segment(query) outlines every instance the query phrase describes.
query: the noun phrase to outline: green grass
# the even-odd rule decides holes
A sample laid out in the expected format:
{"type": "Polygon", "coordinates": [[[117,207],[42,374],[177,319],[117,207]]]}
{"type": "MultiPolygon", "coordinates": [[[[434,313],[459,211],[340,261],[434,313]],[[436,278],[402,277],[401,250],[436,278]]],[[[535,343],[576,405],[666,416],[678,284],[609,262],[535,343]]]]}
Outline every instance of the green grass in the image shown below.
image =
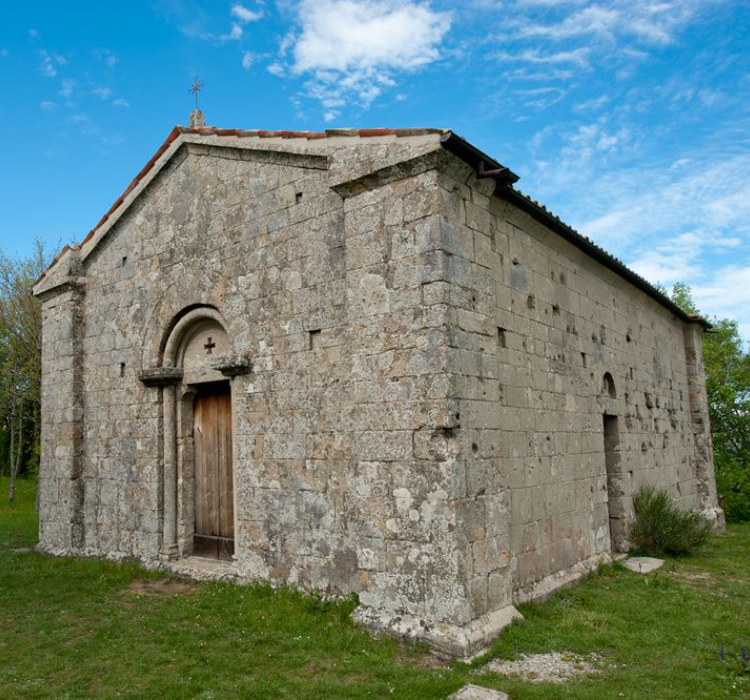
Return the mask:
{"type": "Polygon", "coordinates": [[[750,643],[750,525],[734,526],[726,537],[713,537],[699,556],[669,561],[659,573],[644,577],[610,566],[541,604],[521,607],[527,620],[504,631],[485,659],[546,651],[595,652],[605,659],[601,675],[561,685],[524,682],[482,672],[481,664],[435,667],[423,648],[401,645],[391,640],[374,640],[348,620],[353,603],[326,603],[290,590],[274,591],[266,586],[199,584],[181,595],[137,594],[126,590],[134,581],[166,579],[130,563],[116,564],[93,560],[57,559],[15,549],[33,546],[36,536],[33,483],[21,480],[16,503],[7,506],[7,479],[0,479],[0,698],[72,698],[97,697],[176,698],[444,698],[468,681],[507,691],[513,700],[530,699],[675,698],[706,699],[750,697],[750,675],[738,675],[718,658],[719,643],[734,651],[750,643]]]}

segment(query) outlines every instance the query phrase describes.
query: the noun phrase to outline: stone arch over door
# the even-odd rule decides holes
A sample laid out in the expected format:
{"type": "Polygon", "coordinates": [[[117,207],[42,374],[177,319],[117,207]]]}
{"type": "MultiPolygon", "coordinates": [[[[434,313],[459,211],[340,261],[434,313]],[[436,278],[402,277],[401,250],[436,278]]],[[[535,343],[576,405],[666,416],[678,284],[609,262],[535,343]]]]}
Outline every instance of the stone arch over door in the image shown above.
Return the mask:
{"type": "MultiPolygon", "coordinates": [[[[212,306],[194,305],[185,308],[164,329],[158,366],[142,370],[140,379],[147,385],[160,388],[162,408],[163,443],[162,458],[162,554],[169,557],[193,554],[196,519],[196,455],[194,435],[194,406],[197,397],[209,394],[229,394],[230,431],[235,434],[236,419],[232,397],[234,377],[250,372],[249,358],[232,353],[232,344],[223,315],[212,306]],[[216,390],[226,386],[225,392],[216,390]]],[[[231,467],[232,518],[236,520],[236,493],[233,467],[236,463],[236,441],[231,440],[231,467]]]]}

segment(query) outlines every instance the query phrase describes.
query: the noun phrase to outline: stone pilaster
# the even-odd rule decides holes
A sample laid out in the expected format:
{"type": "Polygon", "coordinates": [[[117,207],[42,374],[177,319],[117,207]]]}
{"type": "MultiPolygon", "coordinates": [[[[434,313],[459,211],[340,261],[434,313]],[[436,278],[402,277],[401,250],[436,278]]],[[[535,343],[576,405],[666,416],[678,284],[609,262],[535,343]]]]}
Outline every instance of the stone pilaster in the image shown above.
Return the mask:
{"type": "Polygon", "coordinates": [[[82,472],[83,407],[82,386],[83,288],[77,281],[68,279],[64,283],[46,292],[42,318],[42,331],[44,339],[42,350],[42,388],[41,465],[39,477],[40,501],[40,549],[54,553],[78,552],[84,545],[84,521],[83,517],[84,483],[82,472]]]}
{"type": "Polygon", "coordinates": [[[718,504],[714,468],[712,440],[702,350],[702,328],[697,324],[690,324],[684,331],[687,376],[688,380],[691,423],[694,442],[694,467],[698,500],[698,506],[718,531],[723,531],[725,527],[724,515],[718,504]]]}

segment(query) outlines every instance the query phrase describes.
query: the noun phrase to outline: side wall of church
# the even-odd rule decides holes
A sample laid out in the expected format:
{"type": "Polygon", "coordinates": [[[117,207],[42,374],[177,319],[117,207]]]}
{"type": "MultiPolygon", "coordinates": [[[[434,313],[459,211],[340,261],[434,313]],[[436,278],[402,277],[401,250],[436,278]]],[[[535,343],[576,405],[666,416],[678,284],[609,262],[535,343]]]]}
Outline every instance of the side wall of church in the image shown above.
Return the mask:
{"type": "MultiPolygon", "coordinates": [[[[579,574],[611,551],[603,414],[617,416],[619,443],[616,448],[619,472],[614,488],[622,497],[622,517],[632,516],[632,495],[642,483],[666,488],[688,508],[716,506],[715,490],[700,498],[698,485],[714,485],[702,370],[695,367],[695,351],[686,354],[686,338],[700,345],[698,326],[684,324],[661,305],[514,206],[492,195],[494,181],[477,179],[467,167],[459,175],[444,179],[443,188],[450,198],[455,248],[455,334],[467,360],[460,365],[456,379],[470,493],[479,501],[493,494],[509,503],[510,523],[500,540],[489,538],[492,517],[488,508],[486,529],[477,528],[472,550],[499,552],[509,560],[514,599],[539,596],[579,574]],[[617,398],[610,397],[604,374],[611,373],[617,398]],[[711,475],[696,481],[696,469],[704,467],[711,475]]],[[[489,583],[476,576],[477,595],[483,595],[489,583]]]]}

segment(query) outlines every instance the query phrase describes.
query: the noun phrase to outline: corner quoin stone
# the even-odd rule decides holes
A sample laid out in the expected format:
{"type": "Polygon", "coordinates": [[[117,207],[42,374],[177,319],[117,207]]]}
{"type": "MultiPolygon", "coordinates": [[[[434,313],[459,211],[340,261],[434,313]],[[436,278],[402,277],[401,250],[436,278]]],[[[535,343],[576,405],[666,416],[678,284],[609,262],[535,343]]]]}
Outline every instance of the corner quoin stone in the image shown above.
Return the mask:
{"type": "Polygon", "coordinates": [[[610,558],[613,541],[625,543],[634,490],[643,482],[668,489],[684,506],[712,513],[717,530],[724,524],[717,504],[701,349],[702,326],[511,187],[515,176],[448,131],[430,130],[306,133],[224,131],[178,127],[84,244],[64,251],[34,288],[43,305],[42,448],[40,477],[40,550],[56,554],[137,558],[147,565],[242,581],[263,580],[336,595],[359,594],[357,618],[376,631],[428,640],[439,653],[471,659],[517,614],[515,603],[544,595],[610,558]],[[203,386],[216,381],[230,385],[234,558],[214,565],[192,555],[198,490],[192,405],[203,386]],[[506,172],[502,181],[477,176],[478,170],[506,172]]]}

